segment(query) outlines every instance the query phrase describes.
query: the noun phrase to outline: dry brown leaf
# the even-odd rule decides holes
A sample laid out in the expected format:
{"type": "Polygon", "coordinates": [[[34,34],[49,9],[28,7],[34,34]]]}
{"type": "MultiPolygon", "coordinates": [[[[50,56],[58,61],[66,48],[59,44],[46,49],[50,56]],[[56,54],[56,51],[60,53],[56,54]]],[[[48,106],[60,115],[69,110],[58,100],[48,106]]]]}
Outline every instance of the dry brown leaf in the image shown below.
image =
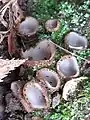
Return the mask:
{"type": "Polygon", "coordinates": [[[7,10],[7,6],[1,13],[0,18],[1,23],[6,27],[8,26],[8,23],[3,19],[5,18],[3,18],[7,10]]]}
{"type": "MultiPolygon", "coordinates": [[[[8,27],[8,23],[3,19],[5,18],[3,18],[7,10],[14,1],[15,3],[15,0],[9,0],[0,10],[0,22],[6,27],[8,27]]],[[[1,0],[2,1],[3,3],[3,0],[1,0]]],[[[4,1],[4,2],[5,2],[6,1],[4,1]]]]}
{"type": "Polygon", "coordinates": [[[15,70],[16,67],[18,67],[26,61],[25,59],[21,60],[17,59],[17,60],[12,59],[12,60],[5,59],[7,60],[1,59],[0,60],[0,82],[4,82],[3,81],[2,79],[8,75],[9,72],[10,74],[10,71],[15,70]]]}
{"type": "Polygon", "coordinates": [[[0,0],[1,2],[6,3],[10,1],[11,0],[0,0]]]}
{"type": "MultiPolygon", "coordinates": [[[[18,4],[18,0],[4,0],[6,1],[0,0],[4,3],[7,3],[1,8],[0,13],[0,22],[6,27],[8,27],[8,23],[3,19],[5,18],[3,18],[8,8],[10,9],[10,6],[12,6],[12,9],[15,20],[14,18],[14,22],[15,22],[19,21],[17,20],[23,17],[23,13],[18,4]]],[[[9,20],[10,22],[10,17],[9,20]]]]}
{"type": "Polygon", "coordinates": [[[3,41],[4,37],[1,33],[0,36],[0,43],[3,41]]]}
{"type": "Polygon", "coordinates": [[[7,33],[10,31],[0,31],[0,44],[7,35],[7,33]]]}
{"type": "Polygon", "coordinates": [[[17,2],[14,2],[12,5],[13,17],[15,18],[13,18],[15,23],[17,24],[21,19],[22,17],[23,19],[23,13],[17,2]]]}
{"type": "MultiPolygon", "coordinates": [[[[10,25],[11,21],[13,21],[13,27],[15,22],[16,25],[18,22],[18,20],[19,22],[22,17],[23,17],[23,13],[18,4],[18,0],[0,0],[1,1],[3,1],[1,2],[5,4],[0,10],[0,21],[7,29],[9,25],[10,28],[11,24],[10,25]],[[9,21],[8,19],[9,23],[7,23],[7,22],[4,18],[4,16],[6,12],[9,12],[9,21]],[[13,18],[12,16],[13,19],[11,20],[10,16],[10,12],[14,13],[13,14],[13,18]],[[6,10],[9,9],[8,11],[6,10]]],[[[4,36],[2,32],[0,32],[0,44],[2,42],[5,36],[4,36]]],[[[7,32],[6,30],[5,32],[7,32]]]]}

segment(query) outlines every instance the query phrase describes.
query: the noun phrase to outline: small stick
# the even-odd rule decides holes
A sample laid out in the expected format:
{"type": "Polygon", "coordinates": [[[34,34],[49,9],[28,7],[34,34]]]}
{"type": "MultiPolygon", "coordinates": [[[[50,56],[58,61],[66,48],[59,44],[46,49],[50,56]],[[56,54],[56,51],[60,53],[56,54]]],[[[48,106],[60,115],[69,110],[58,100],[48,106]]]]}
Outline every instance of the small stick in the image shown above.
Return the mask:
{"type": "Polygon", "coordinates": [[[58,48],[66,52],[67,53],[68,53],[74,56],[78,57],[87,62],[90,63],[90,61],[74,53],[69,51],[66,49],[60,46],[53,42],[54,41],[48,40],[52,43],[58,48]]]}

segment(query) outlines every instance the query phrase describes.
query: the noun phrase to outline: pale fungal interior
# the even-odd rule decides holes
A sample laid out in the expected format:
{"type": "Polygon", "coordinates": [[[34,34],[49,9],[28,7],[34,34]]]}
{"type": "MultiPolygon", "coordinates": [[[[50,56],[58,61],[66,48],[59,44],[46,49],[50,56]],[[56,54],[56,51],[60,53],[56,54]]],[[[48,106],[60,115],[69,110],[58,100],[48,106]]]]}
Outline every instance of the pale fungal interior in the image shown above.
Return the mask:
{"type": "Polygon", "coordinates": [[[67,58],[61,61],[60,61],[59,65],[59,69],[62,74],[67,77],[73,76],[77,74],[78,74],[79,70],[79,67],[77,61],[75,57],[69,57],[71,58],[67,58]]]}
{"type": "Polygon", "coordinates": [[[26,90],[26,96],[28,100],[31,104],[33,108],[44,108],[46,104],[46,102],[45,98],[42,93],[38,88],[32,87],[28,87],[26,90]]]}
{"type": "Polygon", "coordinates": [[[33,33],[37,30],[39,26],[38,22],[35,18],[31,17],[27,17],[24,21],[20,23],[19,28],[19,33],[24,35],[28,35],[33,33]]]}
{"type": "Polygon", "coordinates": [[[85,37],[81,36],[78,34],[74,32],[70,32],[66,37],[66,42],[70,48],[75,49],[83,49],[87,47],[87,39],[85,37]]]}
{"type": "Polygon", "coordinates": [[[44,60],[49,60],[55,50],[56,49],[52,47],[54,46],[50,45],[52,44],[46,41],[44,41],[40,42],[35,48],[32,48],[24,52],[22,52],[22,57],[25,58],[29,58],[29,60],[35,60],[33,61],[44,60]]]}
{"type": "Polygon", "coordinates": [[[57,78],[53,72],[46,70],[41,70],[39,73],[40,76],[47,82],[52,86],[50,87],[56,87],[57,85],[57,78]]]}

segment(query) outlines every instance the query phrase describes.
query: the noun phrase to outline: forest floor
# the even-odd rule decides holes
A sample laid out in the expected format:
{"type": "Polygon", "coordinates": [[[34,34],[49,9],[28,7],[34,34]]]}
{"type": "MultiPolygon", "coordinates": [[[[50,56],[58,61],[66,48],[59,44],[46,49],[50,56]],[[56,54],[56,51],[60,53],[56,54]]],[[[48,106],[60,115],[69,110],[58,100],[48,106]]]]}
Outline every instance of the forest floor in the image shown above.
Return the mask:
{"type": "MultiPolygon", "coordinates": [[[[40,40],[45,39],[49,39],[59,46],[65,47],[64,46],[64,39],[65,35],[71,31],[74,31],[84,36],[88,39],[88,47],[86,50],[75,52],[78,56],[76,57],[81,70],[85,61],[80,58],[81,57],[86,59],[90,59],[90,0],[82,0],[77,2],[77,0],[71,2],[71,0],[67,2],[67,0],[20,0],[25,2],[21,2],[20,7],[26,11],[27,11],[27,15],[30,16],[29,15],[36,18],[39,22],[40,26],[39,28],[39,32],[37,33],[39,41],[40,40]],[[56,31],[51,33],[46,31],[45,28],[45,22],[49,19],[56,19],[58,20],[60,24],[60,28],[56,31]]],[[[35,116],[40,117],[45,120],[90,120],[90,71],[90,63],[89,65],[86,69],[85,67],[84,71],[79,75],[86,79],[81,82],[80,89],[78,89],[78,94],[75,95],[73,100],[67,102],[62,99],[61,100],[58,106],[55,107],[55,108],[48,111],[36,111],[31,113],[27,113],[23,108],[19,101],[14,97],[10,89],[11,79],[15,79],[13,81],[15,81],[17,73],[18,67],[16,70],[16,74],[12,73],[7,77],[3,80],[7,83],[5,84],[1,83],[0,86],[1,92],[5,90],[5,101],[6,99],[5,106],[6,104],[5,113],[5,119],[3,120],[31,120],[31,117],[35,116]],[[2,86],[6,87],[6,89],[2,90],[2,86]],[[9,81],[10,83],[7,82],[9,81]]],[[[63,55],[67,55],[67,53],[61,49],[57,48],[57,50],[56,55],[55,55],[53,64],[48,68],[50,68],[55,71],[56,71],[56,63],[63,55]]],[[[22,77],[21,75],[22,79],[27,79],[29,75],[29,77],[34,77],[38,69],[39,68],[35,67],[27,69],[22,77]]],[[[7,42],[4,41],[6,46],[4,46],[4,54],[2,48],[3,41],[0,45],[0,52],[1,56],[3,53],[3,59],[7,59],[5,58],[11,59],[8,53],[7,48],[7,42]]],[[[0,23],[0,30],[5,30],[3,29],[0,23]]]]}
{"type": "MultiPolygon", "coordinates": [[[[58,4],[55,0],[48,0],[42,1],[44,0],[35,1],[35,5],[34,3],[32,7],[29,7],[30,5],[30,0],[29,0],[28,4],[28,12],[33,16],[39,20],[41,24],[40,29],[41,27],[41,31],[39,33],[39,38],[42,39],[47,38],[45,39],[50,39],[55,43],[62,46],[64,45],[63,39],[66,33],[67,33],[70,31],[75,31],[87,37],[87,38],[90,43],[90,24],[90,1],[89,0],[81,1],[60,1],[58,0],[58,4]],[[44,29],[44,24],[46,20],[51,19],[51,18],[58,19],[60,23],[60,29],[57,31],[50,34],[45,33],[44,29]]],[[[55,109],[55,111],[53,111],[47,115],[44,116],[44,119],[47,120],[84,120],[90,116],[90,78],[90,72],[89,70],[88,80],[85,80],[83,83],[83,89],[79,92],[78,96],[76,96],[74,100],[70,102],[61,102],[55,109]]],[[[86,49],[88,50],[77,52],[77,54],[84,58],[88,58],[90,55],[90,48],[86,49]]],[[[63,52],[61,49],[56,56],[56,61],[62,56],[63,52]]],[[[79,63],[80,65],[82,61],[81,59],[77,57],[79,63]]],[[[39,111],[34,114],[38,115],[36,114],[40,115],[39,111]]],[[[88,76],[84,74],[83,74],[83,76],[88,76]]]]}

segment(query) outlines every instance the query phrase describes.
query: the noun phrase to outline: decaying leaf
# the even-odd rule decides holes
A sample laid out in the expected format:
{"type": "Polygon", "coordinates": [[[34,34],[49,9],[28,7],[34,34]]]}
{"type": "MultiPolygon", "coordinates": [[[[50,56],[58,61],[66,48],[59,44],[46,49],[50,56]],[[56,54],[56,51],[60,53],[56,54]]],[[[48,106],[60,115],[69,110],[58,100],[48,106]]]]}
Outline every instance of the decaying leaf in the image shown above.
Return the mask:
{"type": "Polygon", "coordinates": [[[16,24],[20,21],[21,21],[21,18],[23,18],[23,13],[21,9],[18,4],[18,2],[17,4],[18,0],[17,1],[16,3],[16,0],[12,5],[13,17],[13,19],[16,24]]]}
{"type": "Polygon", "coordinates": [[[18,60],[10,59],[12,60],[5,59],[7,60],[1,59],[0,60],[0,82],[4,82],[3,81],[2,79],[8,75],[8,72],[9,74],[11,70],[15,70],[16,67],[18,67],[26,61],[25,59],[21,60],[17,59],[18,60]]]}
{"type": "MultiPolygon", "coordinates": [[[[19,18],[20,19],[22,16],[23,18],[23,13],[18,4],[18,0],[8,0],[10,1],[6,0],[4,2],[6,2],[6,4],[1,8],[0,13],[0,21],[7,29],[8,25],[8,24],[4,18],[4,16],[7,11],[8,8],[9,10],[11,5],[13,13],[14,18],[14,22],[17,22],[19,18]],[[8,1],[9,2],[7,2],[7,1],[8,1]]],[[[3,2],[3,0],[1,0],[2,2],[3,2]]],[[[9,20],[10,22],[10,17],[9,20]]]]}
{"type": "Polygon", "coordinates": [[[7,33],[10,31],[0,31],[0,44],[7,35],[7,33]]]}
{"type": "Polygon", "coordinates": [[[1,1],[4,3],[6,3],[10,1],[11,0],[0,0],[1,1]]]}
{"type": "Polygon", "coordinates": [[[15,52],[15,46],[16,48],[15,43],[15,39],[13,39],[13,42],[11,38],[14,38],[11,36],[16,36],[14,35],[15,33],[12,34],[11,30],[12,28],[13,29],[15,24],[16,24],[20,21],[23,16],[23,13],[18,4],[18,0],[0,0],[4,5],[1,6],[0,13],[0,21],[2,25],[3,23],[3,27],[4,25],[7,29],[8,30],[6,31],[0,31],[0,44],[6,36],[6,35],[8,32],[7,31],[9,31],[8,29],[10,29],[10,33],[10,35],[8,35],[8,51],[11,55],[12,54],[15,52]],[[10,16],[8,17],[10,18],[5,18],[5,14],[6,13],[10,16]],[[7,21],[8,21],[10,22],[8,23],[7,21]],[[7,20],[5,19],[9,19],[7,20]]]}

